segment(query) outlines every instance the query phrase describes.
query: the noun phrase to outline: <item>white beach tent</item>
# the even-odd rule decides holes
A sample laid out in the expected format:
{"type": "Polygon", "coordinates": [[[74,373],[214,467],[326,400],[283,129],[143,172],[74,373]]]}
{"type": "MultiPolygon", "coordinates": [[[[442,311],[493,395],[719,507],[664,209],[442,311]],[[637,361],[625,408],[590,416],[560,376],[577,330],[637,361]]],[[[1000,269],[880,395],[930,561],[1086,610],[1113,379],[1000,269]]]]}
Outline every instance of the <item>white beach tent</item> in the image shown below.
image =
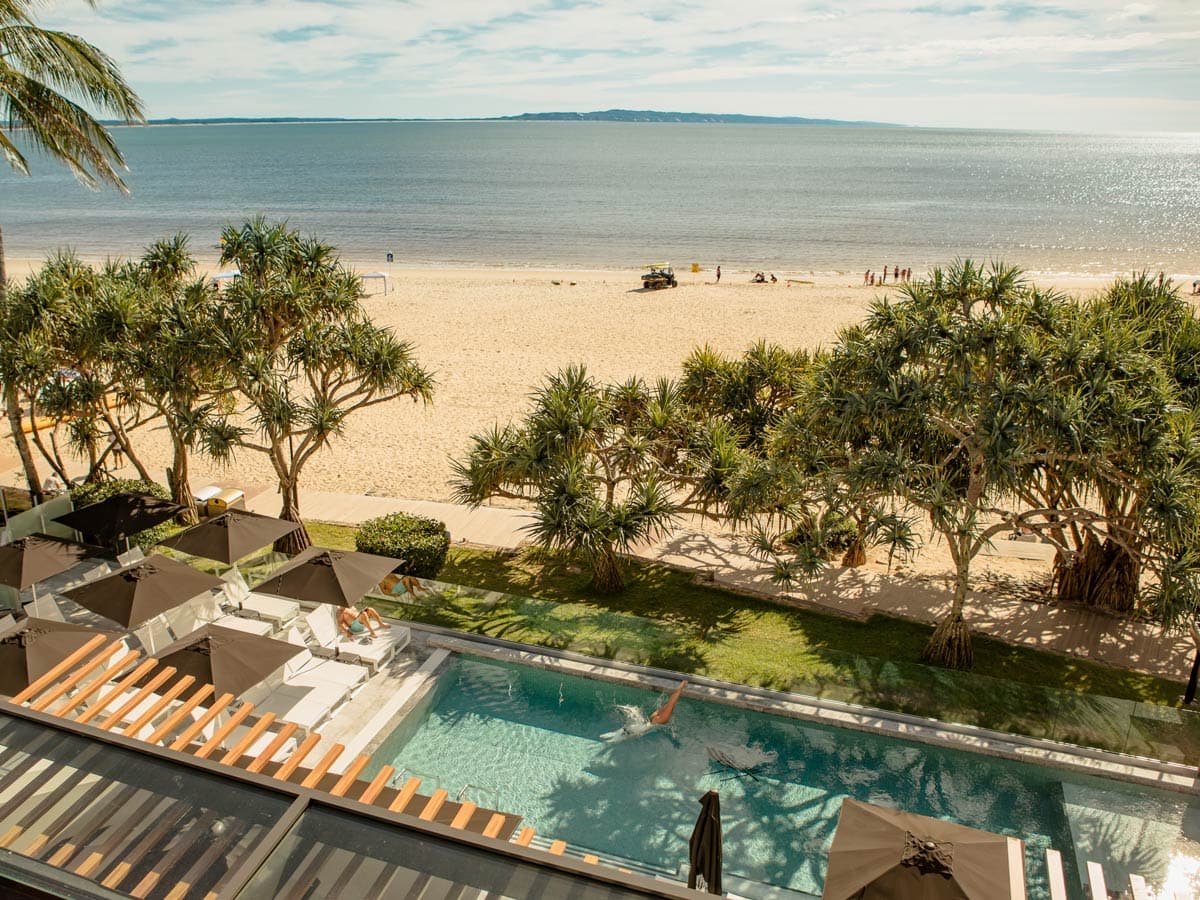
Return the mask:
{"type": "Polygon", "coordinates": [[[382,279],[384,288],[384,294],[387,295],[389,291],[389,274],[382,272],[374,272],[360,275],[360,280],[363,282],[365,290],[365,283],[367,279],[382,279]]]}

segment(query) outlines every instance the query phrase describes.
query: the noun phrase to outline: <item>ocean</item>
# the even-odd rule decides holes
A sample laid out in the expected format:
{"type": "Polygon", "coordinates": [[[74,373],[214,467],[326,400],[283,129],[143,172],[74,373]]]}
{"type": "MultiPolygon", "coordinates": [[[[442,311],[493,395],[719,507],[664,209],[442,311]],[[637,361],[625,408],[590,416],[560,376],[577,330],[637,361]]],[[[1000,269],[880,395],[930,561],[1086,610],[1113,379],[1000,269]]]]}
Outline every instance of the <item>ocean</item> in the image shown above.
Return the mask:
{"type": "Polygon", "coordinates": [[[39,257],[67,245],[90,257],[135,254],[156,238],[187,231],[199,256],[214,255],[221,226],[261,213],[322,237],[352,259],[381,263],[390,251],[398,265],[636,268],[652,260],[793,272],[859,272],[892,264],[922,270],[957,257],[1004,260],[1036,274],[1107,275],[1135,270],[1189,275],[1200,271],[1200,134],[1106,135],[858,127],[560,122],[427,122],[157,126],[114,130],[129,164],[130,195],[89,191],[49,158],[34,157],[32,178],[0,172],[0,223],[9,257],[39,257]]]}

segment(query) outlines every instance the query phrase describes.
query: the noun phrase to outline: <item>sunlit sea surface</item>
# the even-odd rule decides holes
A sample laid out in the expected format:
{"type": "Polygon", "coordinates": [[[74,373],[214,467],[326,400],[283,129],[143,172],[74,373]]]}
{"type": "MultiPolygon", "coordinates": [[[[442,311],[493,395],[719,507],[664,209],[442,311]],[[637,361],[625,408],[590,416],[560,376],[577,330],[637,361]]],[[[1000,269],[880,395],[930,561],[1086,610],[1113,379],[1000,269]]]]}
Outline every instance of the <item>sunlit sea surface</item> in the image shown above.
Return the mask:
{"type": "Polygon", "coordinates": [[[637,267],[653,259],[815,272],[877,270],[885,264],[922,269],[961,256],[1002,259],[1037,273],[1108,274],[1140,269],[1178,274],[1200,273],[1200,134],[1098,135],[888,128],[679,124],[447,122],[211,125],[116,129],[130,166],[130,196],[90,192],[53,161],[35,156],[32,178],[0,171],[0,223],[9,256],[39,256],[67,244],[90,256],[134,253],[154,239],[183,229],[203,256],[213,252],[221,226],[260,212],[318,234],[354,259],[383,261],[389,251],[398,265],[637,267]]]}

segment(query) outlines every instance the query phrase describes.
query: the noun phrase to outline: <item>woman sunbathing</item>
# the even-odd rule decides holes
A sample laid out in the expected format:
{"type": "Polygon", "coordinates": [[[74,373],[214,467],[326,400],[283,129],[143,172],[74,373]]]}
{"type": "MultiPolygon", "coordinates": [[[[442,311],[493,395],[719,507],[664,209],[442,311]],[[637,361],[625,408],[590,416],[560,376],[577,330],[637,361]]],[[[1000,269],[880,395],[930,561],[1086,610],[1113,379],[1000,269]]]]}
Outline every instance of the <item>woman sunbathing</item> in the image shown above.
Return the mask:
{"type": "Polygon", "coordinates": [[[364,607],[360,612],[354,605],[339,609],[337,617],[337,623],[340,630],[349,637],[356,637],[365,631],[369,631],[371,638],[378,637],[374,625],[386,628],[391,628],[389,624],[383,622],[376,610],[371,607],[364,607]]]}

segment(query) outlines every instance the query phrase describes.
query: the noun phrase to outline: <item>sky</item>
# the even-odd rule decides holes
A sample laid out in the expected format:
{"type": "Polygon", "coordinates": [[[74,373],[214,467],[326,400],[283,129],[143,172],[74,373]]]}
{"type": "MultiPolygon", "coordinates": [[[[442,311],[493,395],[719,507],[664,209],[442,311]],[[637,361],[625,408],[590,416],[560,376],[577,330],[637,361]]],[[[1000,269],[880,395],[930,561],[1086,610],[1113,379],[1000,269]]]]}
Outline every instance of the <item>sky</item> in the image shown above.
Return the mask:
{"type": "Polygon", "coordinates": [[[37,7],[40,24],[77,33],[114,57],[154,118],[235,116],[482,117],[535,112],[624,108],[869,120],[922,126],[1100,131],[1200,131],[1200,0],[1083,0],[806,2],[802,0],[693,0],[657,4],[650,0],[229,0],[99,0],[96,10],[77,0],[53,0],[37,7]]]}

